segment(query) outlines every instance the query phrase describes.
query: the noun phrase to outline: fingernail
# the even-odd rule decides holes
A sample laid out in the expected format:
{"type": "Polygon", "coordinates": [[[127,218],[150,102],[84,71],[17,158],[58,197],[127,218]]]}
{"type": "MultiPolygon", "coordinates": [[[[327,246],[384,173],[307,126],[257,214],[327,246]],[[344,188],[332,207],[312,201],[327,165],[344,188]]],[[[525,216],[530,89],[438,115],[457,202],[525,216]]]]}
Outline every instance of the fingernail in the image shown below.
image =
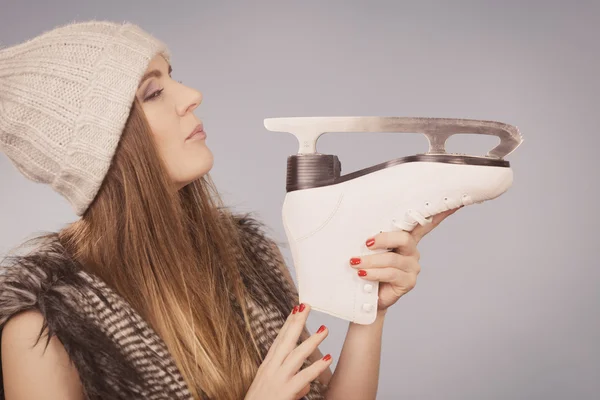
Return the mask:
{"type": "Polygon", "coordinates": [[[367,271],[361,269],[361,270],[358,271],[358,275],[362,277],[366,276],[367,275],[367,271]]]}
{"type": "Polygon", "coordinates": [[[368,239],[366,242],[366,246],[369,247],[373,245],[374,245],[375,241],[375,239],[371,238],[372,239],[368,239]]]}
{"type": "Polygon", "coordinates": [[[293,309],[293,314],[296,314],[298,311],[299,307],[297,306],[296,305],[293,309]]]}
{"type": "Polygon", "coordinates": [[[327,355],[323,357],[324,362],[325,361],[329,361],[331,359],[331,355],[329,354],[327,354],[327,355]]]}
{"type": "Polygon", "coordinates": [[[321,325],[317,332],[318,333],[320,333],[324,331],[326,327],[323,325],[321,325]]]}
{"type": "Polygon", "coordinates": [[[356,265],[360,264],[361,260],[360,258],[351,258],[350,261],[351,265],[356,265]]]}
{"type": "Polygon", "coordinates": [[[302,302],[299,307],[299,312],[302,312],[305,308],[305,306],[302,302]]]}

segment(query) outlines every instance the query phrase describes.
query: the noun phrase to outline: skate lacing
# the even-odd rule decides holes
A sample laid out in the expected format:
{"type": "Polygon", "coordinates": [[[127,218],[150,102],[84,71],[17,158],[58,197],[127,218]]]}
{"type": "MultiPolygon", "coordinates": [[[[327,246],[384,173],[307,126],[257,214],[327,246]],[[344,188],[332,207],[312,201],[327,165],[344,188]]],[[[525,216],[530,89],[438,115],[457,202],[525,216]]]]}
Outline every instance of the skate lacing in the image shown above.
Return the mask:
{"type": "MultiPolygon", "coordinates": [[[[432,223],[433,215],[443,211],[433,209],[430,202],[424,202],[424,209],[428,216],[426,217],[419,211],[412,209],[405,210],[404,218],[400,219],[393,218],[392,221],[393,226],[401,230],[412,230],[417,224],[426,225],[432,223]]],[[[447,209],[453,209],[462,206],[473,204],[472,198],[467,194],[463,194],[460,198],[460,200],[457,200],[447,197],[442,198],[447,209]]]]}
{"type": "Polygon", "coordinates": [[[412,230],[417,224],[424,225],[428,224],[432,222],[432,216],[427,217],[423,216],[420,212],[412,209],[408,209],[405,213],[404,218],[399,219],[393,218],[391,222],[394,227],[400,230],[412,230]]]}
{"type": "Polygon", "coordinates": [[[425,217],[419,212],[412,209],[408,209],[410,210],[407,210],[406,215],[413,219],[415,222],[420,224],[421,225],[426,225],[432,222],[433,216],[425,217]]]}

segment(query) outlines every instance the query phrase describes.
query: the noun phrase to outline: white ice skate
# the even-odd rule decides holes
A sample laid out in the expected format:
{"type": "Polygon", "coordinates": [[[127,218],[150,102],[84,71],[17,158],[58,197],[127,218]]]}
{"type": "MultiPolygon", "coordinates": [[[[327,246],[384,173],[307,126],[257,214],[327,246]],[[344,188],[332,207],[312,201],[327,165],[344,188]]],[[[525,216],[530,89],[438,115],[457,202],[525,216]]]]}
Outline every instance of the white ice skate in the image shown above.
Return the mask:
{"type": "Polygon", "coordinates": [[[446,210],[494,199],[508,190],[513,181],[513,172],[508,161],[503,159],[520,145],[523,139],[516,127],[499,122],[461,119],[386,117],[298,117],[294,118],[268,118],[263,121],[269,131],[287,132],[296,135],[300,145],[299,153],[287,158],[287,182],[282,214],[284,227],[290,246],[297,279],[300,301],[310,304],[312,309],[360,324],[371,324],[376,316],[379,283],[364,281],[349,264],[349,259],[354,256],[372,254],[387,250],[368,250],[364,240],[382,231],[401,230],[412,231],[416,225],[431,223],[431,217],[446,210]],[[317,153],[316,140],[326,132],[381,132],[422,133],[429,139],[429,152],[392,160],[341,176],[341,163],[336,155],[317,153]],[[445,153],[445,142],[450,136],[461,133],[485,134],[498,136],[502,142],[484,156],[445,153]]]}

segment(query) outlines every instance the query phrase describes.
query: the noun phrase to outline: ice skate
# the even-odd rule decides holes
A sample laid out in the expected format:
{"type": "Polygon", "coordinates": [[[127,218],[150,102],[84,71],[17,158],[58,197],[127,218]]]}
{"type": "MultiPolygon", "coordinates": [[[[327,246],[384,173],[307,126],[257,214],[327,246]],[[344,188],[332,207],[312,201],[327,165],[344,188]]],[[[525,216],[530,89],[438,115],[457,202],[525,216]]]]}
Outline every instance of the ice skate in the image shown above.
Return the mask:
{"type": "Polygon", "coordinates": [[[401,230],[412,231],[417,224],[429,224],[434,215],[463,205],[467,206],[496,198],[507,191],[513,182],[513,172],[508,161],[503,160],[523,142],[517,127],[494,121],[436,118],[380,117],[296,117],[292,118],[268,118],[263,121],[269,131],[287,132],[296,136],[299,142],[299,154],[288,156],[286,191],[282,213],[284,227],[290,246],[297,279],[300,301],[310,304],[312,309],[360,324],[371,324],[376,316],[379,283],[362,280],[348,264],[351,257],[376,253],[366,247],[365,240],[381,231],[401,230]],[[317,138],[326,132],[381,132],[420,133],[427,137],[430,147],[428,152],[395,159],[341,176],[341,162],[335,154],[319,154],[316,150],[317,138]],[[446,153],[445,142],[451,135],[464,133],[494,135],[501,139],[500,144],[482,156],[446,153]]]}

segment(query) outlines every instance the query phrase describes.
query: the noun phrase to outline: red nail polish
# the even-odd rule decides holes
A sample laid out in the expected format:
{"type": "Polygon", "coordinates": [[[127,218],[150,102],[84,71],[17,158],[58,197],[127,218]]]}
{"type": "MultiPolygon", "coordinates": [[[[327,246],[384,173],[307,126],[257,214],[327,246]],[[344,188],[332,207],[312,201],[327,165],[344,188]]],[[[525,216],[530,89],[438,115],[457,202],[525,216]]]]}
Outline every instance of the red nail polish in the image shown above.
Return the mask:
{"type": "Polygon", "coordinates": [[[363,270],[359,270],[358,273],[359,276],[363,277],[367,275],[367,271],[363,270]]]}
{"type": "Polygon", "coordinates": [[[302,302],[299,307],[299,312],[302,312],[305,308],[305,306],[302,302]]]}
{"type": "Polygon", "coordinates": [[[361,260],[360,258],[351,258],[350,261],[351,265],[356,265],[360,264],[361,260]]]}
{"type": "Polygon", "coordinates": [[[297,306],[295,306],[293,310],[293,314],[296,314],[298,311],[299,307],[297,306]]]}
{"type": "Polygon", "coordinates": [[[324,331],[326,327],[323,325],[321,325],[317,332],[318,333],[320,333],[324,331]]]}
{"type": "Polygon", "coordinates": [[[331,355],[329,354],[327,354],[327,355],[323,357],[324,362],[325,361],[329,361],[331,359],[331,355]]]}
{"type": "Polygon", "coordinates": [[[366,246],[369,247],[373,245],[374,245],[375,241],[376,240],[372,238],[366,241],[366,246]]]}

